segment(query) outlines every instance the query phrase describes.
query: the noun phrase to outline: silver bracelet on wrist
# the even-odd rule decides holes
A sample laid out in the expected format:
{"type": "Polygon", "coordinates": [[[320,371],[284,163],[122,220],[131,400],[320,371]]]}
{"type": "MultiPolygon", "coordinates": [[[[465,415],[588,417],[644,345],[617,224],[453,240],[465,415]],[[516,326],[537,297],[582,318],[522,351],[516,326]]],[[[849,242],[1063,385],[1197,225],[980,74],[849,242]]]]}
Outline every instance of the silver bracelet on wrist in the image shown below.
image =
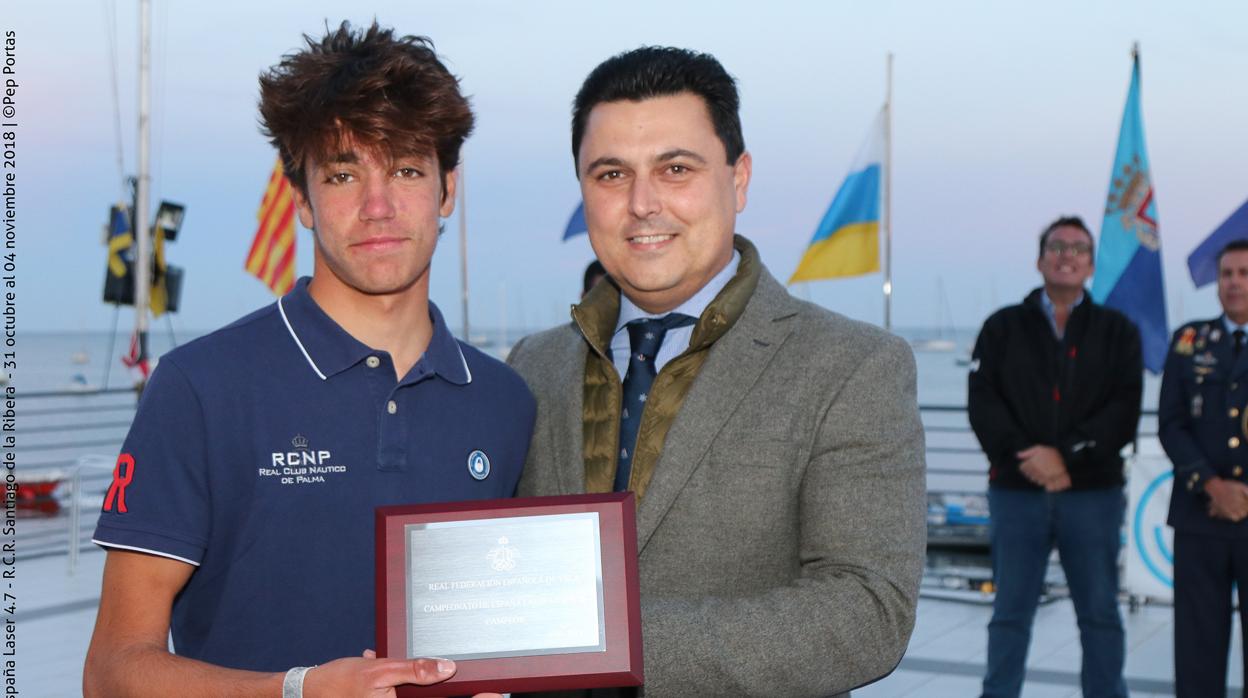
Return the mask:
{"type": "Polygon", "coordinates": [[[303,698],[303,687],[305,676],[310,669],[315,667],[294,667],[286,672],[283,683],[282,698],[303,698]]]}

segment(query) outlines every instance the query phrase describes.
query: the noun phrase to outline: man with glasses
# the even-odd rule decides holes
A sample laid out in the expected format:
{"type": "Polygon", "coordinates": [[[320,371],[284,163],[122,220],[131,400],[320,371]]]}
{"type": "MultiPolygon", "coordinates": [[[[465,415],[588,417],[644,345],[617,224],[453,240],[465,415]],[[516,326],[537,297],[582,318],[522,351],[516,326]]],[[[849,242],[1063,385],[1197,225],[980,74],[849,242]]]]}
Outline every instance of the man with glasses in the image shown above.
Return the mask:
{"type": "Polygon", "coordinates": [[[1120,530],[1124,512],[1122,449],[1135,438],[1142,390],[1142,361],[1138,330],[1122,313],[1094,304],[1083,287],[1093,271],[1093,238],[1080,217],[1061,217],[1042,232],[1037,267],[1045,282],[1020,304],[998,310],[984,324],[975,347],[968,389],[968,417],[989,463],[990,534],[996,592],[988,634],[988,659],[983,696],[1018,696],[1021,690],[1033,618],[1043,589],[1050,552],[1056,544],[1077,616],[1083,653],[1080,679],[1084,696],[1127,696],[1123,678],[1124,636],[1117,603],[1120,530]]]}

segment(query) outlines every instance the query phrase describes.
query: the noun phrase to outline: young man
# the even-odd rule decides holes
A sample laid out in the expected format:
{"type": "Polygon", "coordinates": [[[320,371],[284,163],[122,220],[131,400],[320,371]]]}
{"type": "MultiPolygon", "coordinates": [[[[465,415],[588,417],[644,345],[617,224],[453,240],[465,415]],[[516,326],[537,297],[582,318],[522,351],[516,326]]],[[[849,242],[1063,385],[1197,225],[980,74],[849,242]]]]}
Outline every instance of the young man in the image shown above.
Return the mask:
{"type": "Polygon", "coordinates": [[[743,144],[735,82],[713,57],[680,49],[651,47],[615,56],[592,71],[575,99],[572,144],[592,246],[610,276],[573,309],[573,323],[525,339],[510,357],[538,398],[538,424],[520,491],[533,495],[630,490],[636,494],[646,696],[724,695],[824,696],[849,690],[891,672],[910,638],[924,553],[923,435],[915,402],[915,363],[904,341],[794,298],[765,270],[752,243],[734,234],[736,216],[745,206],[752,161],[743,144]]]}
{"type": "Polygon", "coordinates": [[[1233,584],[1238,586],[1241,626],[1248,628],[1248,462],[1248,352],[1243,351],[1248,320],[1248,239],[1229,243],[1219,254],[1218,297],[1224,313],[1220,317],[1186,324],[1175,333],[1165,367],[1158,407],[1159,438],[1175,469],[1168,521],[1174,530],[1174,638],[1176,694],[1181,698],[1226,694],[1233,584]]]}
{"type": "Polygon", "coordinates": [[[108,549],[99,614],[84,674],[84,692],[93,696],[382,696],[395,684],[440,682],[454,673],[453,661],[361,658],[374,643],[373,510],[379,505],[512,496],[519,478],[534,417],[534,402],[520,379],[503,365],[453,338],[437,308],[428,299],[430,262],[443,218],[452,212],[460,147],[474,120],[456,80],[438,60],[426,38],[396,36],[376,25],[356,33],[346,23],[261,76],[261,109],[264,128],[279,149],[303,225],[314,233],[314,273],[276,303],[166,355],[145,391],[100,516],[95,541],[108,549]],[[171,630],[175,653],[166,650],[171,630]]]}
{"type": "Polygon", "coordinates": [[[1037,267],[1045,282],[1020,304],[999,310],[985,322],[976,344],[969,381],[968,412],[970,423],[989,462],[990,533],[996,594],[988,634],[988,665],[982,688],[985,698],[1020,695],[1032,625],[1052,547],[1057,546],[1078,618],[1083,652],[1081,683],[1084,696],[1126,696],[1123,677],[1124,637],[1117,602],[1120,531],[1124,510],[1122,448],[1135,439],[1143,381],[1138,329],[1121,313],[1094,304],[1083,289],[1093,270],[1093,237],[1078,217],[1056,219],[1041,235],[1037,267]]]}

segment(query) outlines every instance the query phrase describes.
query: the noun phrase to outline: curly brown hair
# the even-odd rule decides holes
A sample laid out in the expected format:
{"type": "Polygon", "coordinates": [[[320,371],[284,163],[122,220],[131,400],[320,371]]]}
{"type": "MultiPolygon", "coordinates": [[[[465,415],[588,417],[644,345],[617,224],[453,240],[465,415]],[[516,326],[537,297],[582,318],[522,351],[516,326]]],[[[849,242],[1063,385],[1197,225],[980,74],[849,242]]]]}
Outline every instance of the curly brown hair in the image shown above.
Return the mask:
{"type": "Polygon", "coordinates": [[[420,36],[395,37],[393,30],[381,28],[375,21],[367,30],[354,31],[346,21],[319,41],[305,34],[306,49],[284,55],[281,62],[260,76],[260,103],[261,131],[278,149],[286,174],[303,195],[307,195],[306,164],[309,158],[323,161],[353,146],[363,148],[389,159],[436,154],[445,196],[447,175],[458,165],[460,148],[473,129],[474,118],[467,99],[460,93],[458,79],[439,61],[430,39],[420,36]]]}

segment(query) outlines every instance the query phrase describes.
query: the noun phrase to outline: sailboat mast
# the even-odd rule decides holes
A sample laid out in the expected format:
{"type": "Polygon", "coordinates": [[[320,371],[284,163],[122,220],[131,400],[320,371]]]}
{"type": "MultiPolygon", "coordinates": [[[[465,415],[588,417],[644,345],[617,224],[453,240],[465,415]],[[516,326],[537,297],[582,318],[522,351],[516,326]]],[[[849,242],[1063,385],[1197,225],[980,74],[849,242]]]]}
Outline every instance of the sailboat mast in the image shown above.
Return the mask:
{"type": "Polygon", "coordinates": [[[139,344],[139,359],[147,358],[147,337],[150,279],[151,240],[148,234],[149,222],[149,202],[151,182],[150,171],[150,30],[150,0],[140,0],[139,7],[140,21],[138,137],[138,171],[133,235],[136,241],[136,254],[134,262],[134,289],[135,331],[139,344]]]}
{"type": "Polygon", "coordinates": [[[893,55],[890,51],[887,55],[886,82],[886,99],[884,109],[884,162],[881,222],[884,246],[883,264],[884,278],[883,290],[884,296],[884,328],[891,331],[891,299],[892,293],[891,266],[891,154],[892,82],[893,55]]]}

